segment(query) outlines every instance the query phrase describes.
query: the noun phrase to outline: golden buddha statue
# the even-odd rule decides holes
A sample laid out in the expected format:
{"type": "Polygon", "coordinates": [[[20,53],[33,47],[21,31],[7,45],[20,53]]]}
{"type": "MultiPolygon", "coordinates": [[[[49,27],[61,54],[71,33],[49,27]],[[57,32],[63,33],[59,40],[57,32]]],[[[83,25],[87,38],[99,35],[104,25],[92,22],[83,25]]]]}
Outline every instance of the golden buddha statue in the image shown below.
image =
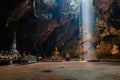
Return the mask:
{"type": "Polygon", "coordinates": [[[60,52],[59,52],[57,47],[56,47],[54,52],[54,56],[59,56],[60,54],[60,52]]]}

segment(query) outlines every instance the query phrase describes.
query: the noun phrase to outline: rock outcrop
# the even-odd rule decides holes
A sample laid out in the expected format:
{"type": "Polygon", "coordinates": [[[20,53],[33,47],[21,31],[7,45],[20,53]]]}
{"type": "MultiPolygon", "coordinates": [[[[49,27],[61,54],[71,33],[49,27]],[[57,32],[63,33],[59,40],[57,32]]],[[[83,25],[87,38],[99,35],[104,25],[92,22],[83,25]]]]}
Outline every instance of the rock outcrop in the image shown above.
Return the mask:
{"type": "Polygon", "coordinates": [[[98,54],[101,59],[101,57],[104,58],[119,58],[120,56],[120,14],[119,16],[120,10],[120,1],[118,0],[96,0],[94,1],[95,9],[97,14],[96,23],[96,36],[95,38],[97,42],[96,48],[97,50],[97,56],[98,54]]]}

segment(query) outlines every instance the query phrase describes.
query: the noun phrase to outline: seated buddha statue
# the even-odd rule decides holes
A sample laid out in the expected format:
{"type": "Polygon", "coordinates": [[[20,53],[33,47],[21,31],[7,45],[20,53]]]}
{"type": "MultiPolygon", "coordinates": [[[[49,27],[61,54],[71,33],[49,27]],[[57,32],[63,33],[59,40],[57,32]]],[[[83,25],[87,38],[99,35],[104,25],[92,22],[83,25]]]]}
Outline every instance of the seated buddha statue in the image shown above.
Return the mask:
{"type": "Polygon", "coordinates": [[[60,54],[60,52],[59,52],[57,47],[56,47],[54,52],[54,56],[59,56],[60,54]]]}

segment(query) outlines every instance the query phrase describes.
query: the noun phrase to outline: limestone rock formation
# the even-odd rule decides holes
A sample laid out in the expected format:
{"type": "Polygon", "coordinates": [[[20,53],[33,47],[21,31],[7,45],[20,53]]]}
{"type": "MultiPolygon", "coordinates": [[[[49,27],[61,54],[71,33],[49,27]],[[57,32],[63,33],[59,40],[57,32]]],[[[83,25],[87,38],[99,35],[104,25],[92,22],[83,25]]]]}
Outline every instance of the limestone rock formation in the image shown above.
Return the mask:
{"type": "Polygon", "coordinates": [[[120,10],[120,1],[118,0],[96,0],[94,1],[95,9],[97,14],[96,23],[96,29],[95,33],[96,31],[95,39],[97,42],[96,48],[97,50],[97,55],[100,55],[101,57],[101,54],[103,58],[103,55],[105,59],[105,57],[108,58],[115,58],[116,56],[111,54],[116,54],[117,56],[118,59],[120,56],[120,51],[119,53],[120,49],[120,14],[119,16],[120,10]],[[117,48],[115,50],[115,46],[116,44],[117,48]],[[114,48],[114,52],[113,50],[114,48]]]}
{"type": "MultiPolygon", "coordinates": [[[[81,16],[76,9],[78,8],[78,6],[72,7],[72,11],[68,13],[64,12],[69,10],[69,7],[61,8],[67,5],[62,5],[62,1],[70,1],[68,0],[44,0],[46,1],[40,0],[0,0],[0,46],[0,50],[9,50],[13,40],[13,33],[16,32],[16,36],[17,40],[16,41],[17,45],[17,49],[22,52],[26,51],[30,51],[34,54],[41,55],[51,56],[52,52],[53,52],[55,47],[59,47],[58,48],[62,56],[65,52],[69,51],[73,56],[77,55],[81,54],[86,51],[83,50],[83,31],[81,25],[81,21],[78,25],[79,19],[75,17],[81,16]],[[39,6],[42,12],[41,14],[37,14],[39,13],[35,11],[35,5],[34,1],[43,1],[44,4],[40,5],[39,6]],[[51,5],[48,1],[52,1],[51,5]],[[58,3],[61,4],[61,5],[58,5],[58,3]],[[71,12],[73,11],[75,11],[76,12],[71,12]],[[56,1],[56,3],[53,2],[56,1]],[[62,12],[59,11],[62,10],[62,12]],[[33,14],[37,13],[36,14],[36,15],[33,14]]],[[[93,36],[90,36],[95,40],[91,41],[91,42],[95,44],[96,51],[96,55],[100,58],[105,56],[109,57],[113,56],[114,51],[111,50],[117,49],[116,50],[118,56],[120,53],[120,14],[119,16],[120,10],[120,1],[118,0],[94,0],[94,6],[96,14],[95,31],[93,36]],[[115,46],[116,44],[117,48],[115,46]]],[[[67,4],[73,6],[73,1],[72,4],[67,4]]]]}

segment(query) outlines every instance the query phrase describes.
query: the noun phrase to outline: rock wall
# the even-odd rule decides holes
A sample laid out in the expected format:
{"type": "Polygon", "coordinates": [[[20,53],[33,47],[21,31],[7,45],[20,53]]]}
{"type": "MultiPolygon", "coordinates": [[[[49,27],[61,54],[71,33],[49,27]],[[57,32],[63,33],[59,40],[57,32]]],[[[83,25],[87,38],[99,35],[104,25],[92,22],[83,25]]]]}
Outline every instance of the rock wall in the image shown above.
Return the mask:
{"type": "MultiPolygon", "coordinates": [[[[45,5],[46,8],[48,12],[52,14],[52,16],[50,19],[46,19],[46,18],[42,16],[38,18],[34,15],[34,11],[33,0],[29,0],[30,1],[32,2],[28,3],[28,0],[9,0],[5,1],[6,0],[1,0],[0,3],[0,40],[1,38],[0,45],[0,50],[8,50],[11,45],[13,38],[13,32],[17,31],[17,49],[22,52],[25,51],[30,51],[34,54],[45,56],[51,56],[56,46],[58,48],[62,55],[67,52],[71,53],[71,55],[75,56],[83,53],[84,52],[83,47],[83,31],[81,27],[80,31],[81,30],[79,33],[79,27],[81,24],[79,26],[78,21],[79,19],[75,16],[70,14],[69,16],[63,15],[63,12],[61,16],[60,9],[62,8],[59,6],[49,5],[45,5]]],[[[101,57],[107,58],[109,57],[114,58],[113,56],[119,55],[120,54],[119,49],[120,51],[120,14],[119,16],[120,10],[120,1],[118,0],[95,0],[93,1],[96,14],[95,31],[93,36],[92,36],[94,40],[91,42],[95,44],[95,46],[96,54],[98,58],[103,58],[101,57]]],[[[63,1],[57,0],[58,4],[59,3],[63,1]]]]}
{"type": "MultiPolygon", "coordinates": [[[[33,0],[29,0],[32,2],[28,3],[28,0],[24,0],[19,2],[18,3],[13,1],[11,3],[13,2],[17,4],[14,5],[14,8],[10,7],[11,11],[12,12],[8,15],[9,11],[4,13],[7,15],[3,20],[5,20],[5,21],[1,27],[5,29],[6,33],[5,40],[9,40],[9,46],[3,39],[4,43],[3,43],[1,42],[0,48],[1,46],[1,50],[9,50],[10,47],[9,47],[13,41],[13,32],[16,32],[17,36],[17,49],[21,52],[26,51],[30,51],[34,54],[40,55],[45,56],[43,55],[50,56],[51,56],[53,51],[54,51],[55,47],[58,47],[59,51],[62,53],[69,50],[71,53],[71,51],[75,53],[76,47],[74,47],[80,43],[78,43],[79,37],[79,29],[78,24],[76,24],[78,20],[73,15],[73,17],[62,15],[61,14],[59,11],[60,10],[60,6],[53,6],[45,5],[47,11],[52,13],[52,18],[48,19],[47,19],[43,16],[36,17],[34,11],[33,0]],[[8,45],[3,48],[3,44],[8,45]],[[8,36],[10,37],[7,37],[8,36]]],[[[4,36],[3,29],[1,31],[2,39],[4,36]]],[[[7,9],[5,8],[4,7],[2,12],[4,12],[4,9],[7,9]]],[[[4,3],[2,0],[1,3],[4,3]]],[[[1,16],[5,15],[1,13],[2,14],[1,16]]],[[[7,3],[6,1],[5,4],[7,3]]],[[[11,6],[11,4],[9,5],[10,6],[11,6]]]]}
{"type": "Polygon", "coordinates": [[[96,29],[95,33],[96,31],[95,40],[97,41],[96,50],[96,55],[100,58],[120,58],[120,14],[119,16],[120,8],[119,10],[120,6],[120,1],[118,0],[95,0],[94,3],[95,9],[97,14],[96,21],[96,29]]]}

